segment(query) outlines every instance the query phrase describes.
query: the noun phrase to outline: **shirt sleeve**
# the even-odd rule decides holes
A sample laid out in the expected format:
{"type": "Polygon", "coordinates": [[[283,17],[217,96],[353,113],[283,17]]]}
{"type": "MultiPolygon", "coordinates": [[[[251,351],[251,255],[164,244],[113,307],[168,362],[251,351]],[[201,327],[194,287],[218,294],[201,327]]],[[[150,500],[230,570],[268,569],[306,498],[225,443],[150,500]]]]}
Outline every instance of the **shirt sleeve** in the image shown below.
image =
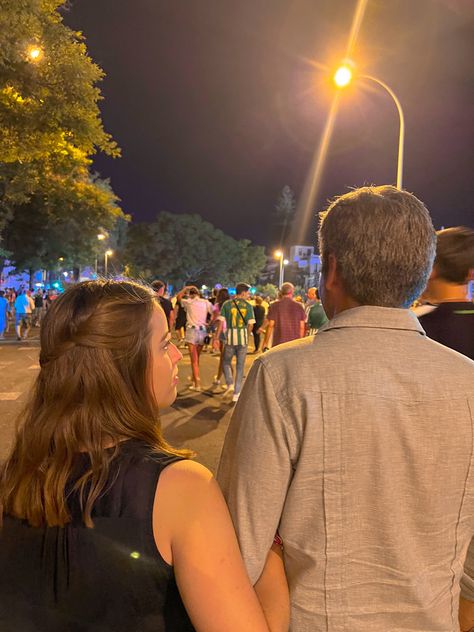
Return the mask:
{"type": "Polygon", "coordinates": [[[247,317],[248,315],[247,321],[247,325],[256,323],[254,311],[253,307],[251,303],[248,303],[247,312],[247,317]]]}
{"type": "Polygon", "coordinates": [[[460,582],[461,590],[461,596],[467,600],[474,601],[474,537],[471,541],[467,554],[464,566],[464,572],[460,582]]]}
{"type": "Polygon", "coordinates": [[[267,315],[267,319],[270,320],[275,320],[275,312],[277,308],[275,303],[272,303],[269,307],[267,315]]]}
{"type": "Polygon", "coordinates": [[[260,576],[279,524],[292,473],[289,421],[285,419],[275,394],[274,386],[266,368],[258,359],[254,364],[248,376],[231,421],[226,437],[217,475],[217,479],[224,493],[238,537],[243,558],[252,583],[256,582],[260,576]]]}

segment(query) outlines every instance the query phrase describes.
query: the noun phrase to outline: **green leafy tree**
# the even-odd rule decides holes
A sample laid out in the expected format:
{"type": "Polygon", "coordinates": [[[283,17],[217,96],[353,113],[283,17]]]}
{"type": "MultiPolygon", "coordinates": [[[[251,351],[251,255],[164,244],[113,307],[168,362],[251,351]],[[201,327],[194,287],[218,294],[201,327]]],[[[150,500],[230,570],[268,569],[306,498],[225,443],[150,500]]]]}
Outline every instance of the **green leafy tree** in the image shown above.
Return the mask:
{"type": "Polygon", "coordinates": [[[161,277],[177,286],[191,282],[211,285],[217,282],[224,284],[234,284],[241,280],[254,281],[264,266],[266,261],[263,247],[253,245],[247,240],[236,240],[217,229],[198,215],[178,215],[162,211],[154,222],[133,224],[129,227],[125,257],[130,274],[150,280],[154,277],[161,277]]]}
{"type": "MultiPolygon", "coordinates": [[[[91,217],[105,214],[104,224],[109,224],[116,215],[116,205],[110,203],[110,194],[100,195],[101,184],[92,180],[88,173],[93,155],[98,149],[112,156],[119,156],[119,148],[103,128],[98,104],[101,98],[98,82],[103,78],[103,71],[88,57],[82,34],[65,26],[60,11],[66,2],[57,0],[0,0],[0,235],[5,224],[9,225],[9,244],[17,244],[23,240],[21,235],[14,237],[11,231],[20,224],[29,235],[28,226],[36,226],[35,234],[53,239],[56,225],[65,226],[67,211],[76,215],[68,220],[70,227],[80,227],[81,236],[63,233],[66,251],[75,239],[80,249],[74,257],[81,261],[86,259],[89,246],[80,248],[89,240],[88,233],[97,229],[91,217]],[[40,219],[47,220],[47,230],[41,230],[40,219]],[[60,198],[63,205],[62,216],[58,210],[60,198]],[[105,205],[100,211],[96,205],[101,202],[105,205]]],[[[20,250],[13,251],[4,244],[0,255],[10,254],[16,262],[34,260],[20,250]]],[[[56,251],[54,243],[42,244],[39,253],[56,251]]],[[[50,254],[40,260],[45,266],[50,254]]]]}
{"type": "Polygon", "coordinates": [[[79,268],[85,265],[91,265],[97,255],[97,234],[103,229],[113,231],[117,222],[126,219],[118,205],[118,201],[107,182],[96,178],[75,179],[51,181],[47,190],[43,182],[42,191],[17,208],[5,228],[5,245],[16,268],[21,270],[56,269],[60,260],[61,266],[76,269],[76,278],[79,273],[79,268]]]}

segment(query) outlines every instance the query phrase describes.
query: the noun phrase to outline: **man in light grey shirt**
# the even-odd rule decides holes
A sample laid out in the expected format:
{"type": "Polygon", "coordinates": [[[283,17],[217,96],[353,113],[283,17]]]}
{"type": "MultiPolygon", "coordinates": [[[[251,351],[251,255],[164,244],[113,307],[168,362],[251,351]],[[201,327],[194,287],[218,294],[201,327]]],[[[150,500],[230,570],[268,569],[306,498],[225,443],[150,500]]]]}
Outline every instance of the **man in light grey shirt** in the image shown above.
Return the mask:
{"type": "Polygon", "coordinates": [[[474,600],[474,555],[470,555],[463,573],[468,547],[474,534],[474,469],[473,464],[474,362],[428,338],[409,307],[425,286],[435,254],[435,233],[426,207],[412,195],[389,186],[360,188],[337,199],[323,216],[319,234],[322,261],[321,298],[329,320],[315,336],[285,344],[257,359],[248,377],[225,440],[218,477],[231,512],[251,581],[258,580],[276,530],[281,534],[292,605],[291,632],[457,632],[460,588],[463,584],[463,630],[471,625],[470,601],[474,600]]]}

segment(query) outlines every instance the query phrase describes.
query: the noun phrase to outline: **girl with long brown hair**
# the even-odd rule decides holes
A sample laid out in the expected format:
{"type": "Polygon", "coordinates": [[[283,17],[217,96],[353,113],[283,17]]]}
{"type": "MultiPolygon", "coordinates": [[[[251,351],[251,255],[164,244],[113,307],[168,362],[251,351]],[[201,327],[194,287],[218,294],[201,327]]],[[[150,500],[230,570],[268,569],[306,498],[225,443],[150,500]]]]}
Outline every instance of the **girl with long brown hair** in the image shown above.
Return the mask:
{"type": "Polygon", "coordinates": [[[182,355],[170,341],[166,318],[151,290],[135,282],[93,281],[75,285],[51,305],[41,328],[40,371],[30,401],[21,417],[14,445],[0,472],[0,517],[4,515],[0,533],[0,629],[39,632],[148,632],[201,630],[205,632],[265,632],[288,628],[287,592],[279,550],[273,546],[255,592],[251,587],[243,565],[230,518],[218,486],[207,469],[190,460],[190,452],[172,449],[161,437],[158,409],[171,405],[176,396],[177,364],[182,355]]]}

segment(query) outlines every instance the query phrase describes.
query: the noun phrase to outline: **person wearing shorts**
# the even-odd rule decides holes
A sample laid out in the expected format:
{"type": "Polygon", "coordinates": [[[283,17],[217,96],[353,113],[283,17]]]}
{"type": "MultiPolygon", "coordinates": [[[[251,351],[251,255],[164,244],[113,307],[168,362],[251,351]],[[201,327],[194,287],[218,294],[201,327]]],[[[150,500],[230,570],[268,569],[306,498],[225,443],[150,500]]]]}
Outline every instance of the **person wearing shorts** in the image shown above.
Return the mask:
{"type": "Polygon", "coordinates": [[[26,339],[31,325],[31,315],[34,309],[34,302],[30,295],[30,291],[25,291],[18,295],[14,303],[16,324],[17,341],[18,340],[26,339]],[[23,332],[21,331],[23,326],[23,332]]]}
{"type": "Polygon", "coordinates": [[[207,319],[208,315],[212,314],[212,304],[205,299],[201,298],[199,291],[196,286],[187,286],[178,294],[177,299],[186,311],[187,321],[185,335],[185,341],[188,346],[191,360],[192,376],[192,383],[189,388],[195,391],[201,391],[200,375],[199,368],[199,359],[205,339],[208,335],[207,328],[207,319]]]}

